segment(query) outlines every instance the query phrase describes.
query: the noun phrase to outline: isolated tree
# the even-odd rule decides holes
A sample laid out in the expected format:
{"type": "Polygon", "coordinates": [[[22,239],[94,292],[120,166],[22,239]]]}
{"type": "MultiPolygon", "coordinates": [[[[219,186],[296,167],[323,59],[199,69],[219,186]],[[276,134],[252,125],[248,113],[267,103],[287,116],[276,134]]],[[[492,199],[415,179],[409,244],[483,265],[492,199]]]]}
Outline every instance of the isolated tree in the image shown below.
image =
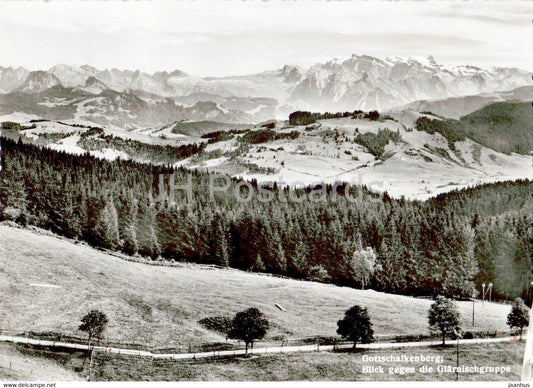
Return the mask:
{"type": "Polygon", "coordinates": [[[263,338],[269,328],[269,322],[257,308],[252,307],[240,312],[236,314],[231,323],[231,325],[228,331],[228,337],[232,339],[237,339],[245,342],[245,354],[248,354],[248,348],[250,344],[253,349],[253,341],[263,338]]]}
{"type": "Polygon", "coordinates": [[[92,340],[96,338],[100,338],[108,322],[108,318],[103,312],[96,310],[92,310],[84,316],[81,321],[81,324],[78,329],[87,333],[88,335],[88,342],[90,346],[92,340]]]}
{"type": "Polygon", "coordinates": [[[507,323],[511,330],[515,327],[519,329],[520,337],[521,339],[522,337],[523,328],[529,325],[529,309],[521,298],[516,298],[513,302],[511,310],[507,317],[507,323]]]}
{"type": "Polygon", "coordinates": [[[344,338],[354,342],[353,349],[355,349],[357,343],[369,343],[374,340],[373,335],[374,334],[368,313],[367,308],[362,308],[357,305],[355,305],[347,310],[343,319],[339,320],[337,323],[338,327],[336,332],[344,338]]]}
{"type": "MultiPolygon", "coordinates": [[[[91,375],[93,355],[93,346],[91,346],[91,341],[96,338],[100,338],[103,332],[108,321],[108,319],[106,315],[100,311],[96,310],[92,310],[84,316],[81,321],[81,324],[78,329],[87,333],[88,335],[88,351],[90,359],[88,380],[91,380],[91,375]]],[[[85,365],[85,357],[83,363],[85,365]]]]}
{"type": "Polygon", "coordinates": [[[446,336],[460,331],[461,329],[459,325],[460,321],[460,315],[453,301],[442,296],[438,296],[435,301],[431,306],[428,315],[429,325],[431,333],[442,335],[443,343],[441,344],[445,345],[445,340],[446,336]]]}
{"type": "Polygon", "coordinates": [[[354,278],[360,281],[362,289],[364,289],[365,285],[369,280],[370,276],[374,274],[376,267],[376,255],[373,249],[370,247],[363,249],[359,247],[355,250],[351,259],[349,263],[350,268],[353,274],[354,278]]]}

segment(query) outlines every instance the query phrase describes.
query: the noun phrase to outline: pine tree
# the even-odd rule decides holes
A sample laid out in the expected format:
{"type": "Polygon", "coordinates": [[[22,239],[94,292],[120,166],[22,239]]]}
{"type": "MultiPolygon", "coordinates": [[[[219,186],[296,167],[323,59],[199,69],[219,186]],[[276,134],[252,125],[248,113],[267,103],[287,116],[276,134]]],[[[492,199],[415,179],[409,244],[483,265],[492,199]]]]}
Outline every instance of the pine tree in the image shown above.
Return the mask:
{"type": "Polygon", "coordinates": [[[119,248],[119,239],[118,216],[112,195],[111,196],[107,196],[104,208],[100,212],[96,224],[95,233],[101,245],[106,248],[113,250],[119,248]]]}
{"type": "Polygon", "coordinates": [[[261,272],[265,271],[266,268],[264,263],[261,257],[261,255],[262,254],[258,253],[251,268],[254,271],[261,272]]]}
{"type": "Polygon", "coordinates": [[[219,214],[215,214],[211,222],[211,233],[210,244],[212,248],[212,252],[213,258],[215,263],[222,266],[228,267],[230,258],[228,239],[228,229],[225,225],[219,214]]]}
{"type": "Polygon", "coordinates": [[[138,209],[138,201],[130,190],[125,201],[123,201],[122,233],[122,235],[124,252],[130,255],[134,255],[137,254],[139,248],[137,238],[138,209]]]}

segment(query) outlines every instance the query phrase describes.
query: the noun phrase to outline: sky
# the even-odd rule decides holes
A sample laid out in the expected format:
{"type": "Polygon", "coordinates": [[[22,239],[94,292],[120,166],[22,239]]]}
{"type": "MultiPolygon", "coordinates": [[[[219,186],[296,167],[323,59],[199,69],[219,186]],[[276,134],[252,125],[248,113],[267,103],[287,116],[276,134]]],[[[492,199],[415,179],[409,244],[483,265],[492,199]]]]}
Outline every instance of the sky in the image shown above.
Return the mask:
{"type": "Polygon", "coordinates": [[[404,57],[433,55],[437,62],[450,65],[468,64],[488,68],[495,66],[509,66],[533,70],[533,1],[358,1],[277,0],[265,1],[222,0],[86,1],[0,1],[0,66],[22,66],[32,70],[47,69],[58,63],[77,65],[89,64],[98,68],[139,69],[146,72],[181,70],[198,76],[217,76],[246,74],[279,68],[286,64],[307,66],[337,58],[346,58],[354,54],[366,54],[381,58],[396,56],[404,57]]]}

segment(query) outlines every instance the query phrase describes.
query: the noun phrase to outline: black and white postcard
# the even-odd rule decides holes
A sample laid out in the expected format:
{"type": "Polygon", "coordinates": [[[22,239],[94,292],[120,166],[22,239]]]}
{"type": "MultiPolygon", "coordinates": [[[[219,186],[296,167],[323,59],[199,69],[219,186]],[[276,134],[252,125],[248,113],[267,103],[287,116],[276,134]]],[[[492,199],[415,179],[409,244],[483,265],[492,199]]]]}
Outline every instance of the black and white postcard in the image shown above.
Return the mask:
{"type": "Polygon", "coordinates": [[[529,1],[216,1],[52,1],[1,1],[0,6],[0,379],[6,387],[57,387],[90,382],[291,381],[407,382],[414,381],[500,382],[498,386],[530,387],[533,361],[533,325],[530,321],[533,289],[533,3],[529,1]]]}

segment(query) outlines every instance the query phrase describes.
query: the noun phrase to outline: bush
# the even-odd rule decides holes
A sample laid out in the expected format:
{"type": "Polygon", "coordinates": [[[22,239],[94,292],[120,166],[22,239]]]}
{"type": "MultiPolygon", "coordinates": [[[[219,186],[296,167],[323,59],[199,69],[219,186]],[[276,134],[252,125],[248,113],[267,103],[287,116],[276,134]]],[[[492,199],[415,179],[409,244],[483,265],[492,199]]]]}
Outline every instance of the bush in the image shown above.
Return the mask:
{"type": "Polygon", "coordinates": [[[463,339],[473,339],[474,337],[473,333],[469,331],[466,331],[463,335],[463,339]]]}
{"type": "Polygon", "coordinates": [[[317,265],[309,268],[308,274],[308,278],[311,280],[322,282],[326,282],[330,280],[330,276],[328,272],[323,266],[317,265]]]}
{"type": "Polygon", "coordinates": [[[231,324],[232,318],[228,316],[213,316],[211,317],[207,317],[200,320],[197,322],[201,325],[206,329],[221,333],[225,335],[229,329],[231,324]]]}

